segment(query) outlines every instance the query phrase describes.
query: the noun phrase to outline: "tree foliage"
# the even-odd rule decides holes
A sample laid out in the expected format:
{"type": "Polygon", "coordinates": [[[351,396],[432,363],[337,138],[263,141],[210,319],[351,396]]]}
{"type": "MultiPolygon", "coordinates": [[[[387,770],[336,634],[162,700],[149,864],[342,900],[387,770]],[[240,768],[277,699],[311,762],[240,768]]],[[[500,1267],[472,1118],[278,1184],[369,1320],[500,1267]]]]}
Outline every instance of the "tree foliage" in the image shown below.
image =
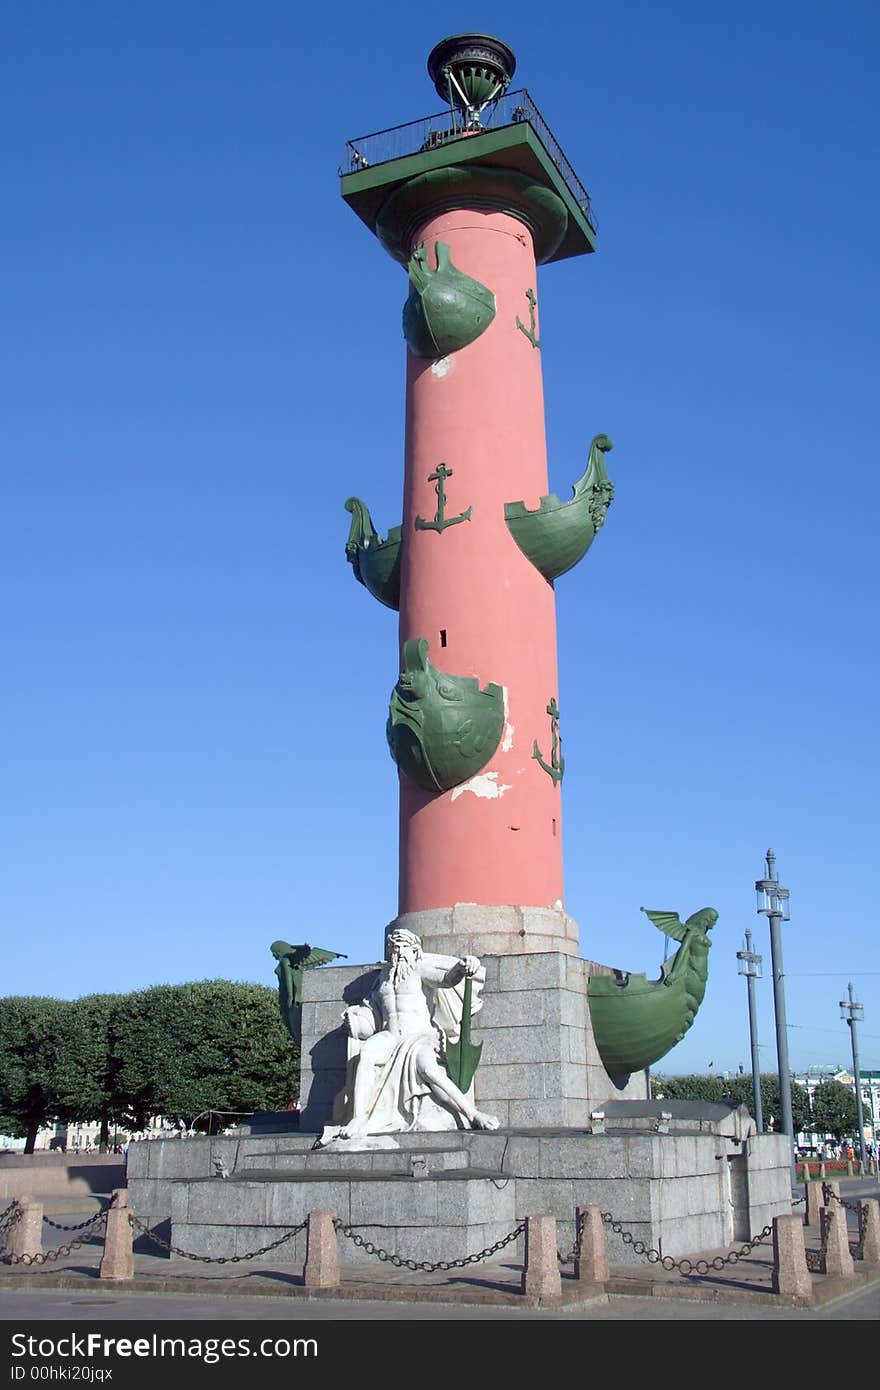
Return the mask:
{"type": "Polygon", "coordinates": [[[0,1001],[0,1112],[12,1118],[26,1137],[25,1153],[32,1153],[39,1128],[61,1112],[68,1098],[65,1075],[64,1037],[65,1009],[70,1007],[62,1001],[42,996],[11,996],[0,1001]]]}
{"type": "Polygon", "coordinates": [[[143,1128],[154,1114],[190,1122],[206,1111],[242,1112],[285,1107],[298,1090],[298,1058],[280,1018],[276,991],[260,985],[215,980],[178,985],[162,985],[127,995],[90,995],[72,1002],[42,997],[10,997],[0,1000],[0,1113],[5,1131],[27,1135],[26,1152],[32,1152],[38,1128],[53,1121],[100,1121],[105,1143],[111,1122],[143,1128]]]}
{"type": "Polygon", "coordinates": [[[858,1117],[856,1098],[852,1088],[839,1081],[830,1079],[817,1086],[813,1098],[814,1127],[820,1135],[830,1134],[839,1140],[854,1133],[857,1129],[858,1117]]]}
{"type": "MultiPolygon", "coordinates": [[[[671,1077],[657,1075],[651,1077],[652,1094],[670,1099],[744,1103],[753,1117],[755,1113],[752,1076],[738,1076],[727,1078],[711,1075],[691,1074],[671,1077]]],[[[781,1101],[778,1077],[773,1074],[762,1074],[760,1079],[762,1108],[765,1128],[778,1133],[781,1128],[781,1101]]],[[[793,1081],[791,1089],[793,1124],[796,1133],[810,1128],[810,1111],[809,1096],[805,1087],[793,1081]]]]}
{"type": "Polygon", "coordinates": [[[279,1016],[276,991],[260,986],[215,980],[181,985],[160,985],[126,997],[116,1016],[114,1047],[114,1088],[120,1098],[124,1098],[127,1115],[137,1127],[145,1126],[150,1116],[158,1114],[190,1123],[197,1115],[211,1110],[246,1111],[286,1107],[294,1092],[291,1042],[279,1016]]]}

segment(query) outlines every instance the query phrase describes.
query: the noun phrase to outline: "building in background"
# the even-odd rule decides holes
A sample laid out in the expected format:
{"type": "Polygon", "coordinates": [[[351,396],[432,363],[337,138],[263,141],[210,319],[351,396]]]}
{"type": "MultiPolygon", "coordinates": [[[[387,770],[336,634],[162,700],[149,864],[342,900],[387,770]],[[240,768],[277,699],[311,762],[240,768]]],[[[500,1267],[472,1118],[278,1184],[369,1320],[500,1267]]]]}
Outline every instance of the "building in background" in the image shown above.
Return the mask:
{"type": "MultiPolygon", "coordinates": [[[[880,1116],[880,1070],[860,1069],[860,1076],[866,1140],[870,1143],[878,1138],[877,1127],[880,1116]]],[[[821,1064],[808,1067],[803,1071],[792,1076],[792,1080],[803,1086],[808,1091],[811,1108],[816,1090],[821,1084],[833,1080],[849,1087],[855,1092],[854,1078],[850,1070],[831,1064],[821,1064]]],[[[811,1133],[803,1133],[797,1137],[801,1147],[812,1147],[828,1136],[811,1133]]]]}

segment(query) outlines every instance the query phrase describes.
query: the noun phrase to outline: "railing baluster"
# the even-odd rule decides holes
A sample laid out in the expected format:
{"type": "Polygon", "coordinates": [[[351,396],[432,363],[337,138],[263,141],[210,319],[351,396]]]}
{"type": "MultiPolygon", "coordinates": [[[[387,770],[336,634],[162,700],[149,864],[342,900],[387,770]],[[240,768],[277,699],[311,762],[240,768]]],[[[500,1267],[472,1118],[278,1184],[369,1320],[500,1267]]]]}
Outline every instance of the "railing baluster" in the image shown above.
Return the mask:
{"type": "MultiPolygon", "coordinates": [[[[447,109],[439,114],[347,141],[341,172],[342,176],[461,139],[472,133],[456,126],[451,111],[447,109]]],[[[594,231],[596,222],[589,196],[527,90],[520,89],[506,94],[493,104],[479,128],[483,130],[496,130],[525,121],[532,127],[594,231]]]]}

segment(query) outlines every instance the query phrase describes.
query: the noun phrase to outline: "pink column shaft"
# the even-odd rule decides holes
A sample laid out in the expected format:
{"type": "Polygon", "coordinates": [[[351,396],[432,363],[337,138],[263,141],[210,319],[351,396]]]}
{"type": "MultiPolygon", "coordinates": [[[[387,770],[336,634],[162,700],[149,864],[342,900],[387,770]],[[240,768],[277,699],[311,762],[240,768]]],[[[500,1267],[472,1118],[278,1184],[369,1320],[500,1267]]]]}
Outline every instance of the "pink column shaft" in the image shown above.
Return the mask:
{"type": "Polygon", "coordinates": [[[519,500],[534,508],[548,487],[540,352],[516,326],[516,316],[529,328],[528,290],[538,291],[532,238],[521,222],[505,214],[467,210],[445,213],[425,223],[413,241],[426,243],[433,267],[435,240],[450,245],[453,265],[494,291],[496,318],[478,341],[438,362],[407,355],[406,465],[400,639],[427,638],[431,663],[453,675],[478,677],[481,687],[493,681],[506,689],[506,721],[501,747],[477,778],[444,794],[427,794],[402,774],[400,781],[400,913],[458,904],[563,906],[561,792],[532,756],[535,739],[546,762],[551,757],[551,723],[546,706],[558,693],[554,590],[518,549],[504,522],[504,503],[519,500]],[[439,532],[414,529],[415,518],[433,519],[437,507],[436,484],[428,479],[441,462],[454,473],[446,481],[447,517],[473,507],[471,519],[439,532]]]}

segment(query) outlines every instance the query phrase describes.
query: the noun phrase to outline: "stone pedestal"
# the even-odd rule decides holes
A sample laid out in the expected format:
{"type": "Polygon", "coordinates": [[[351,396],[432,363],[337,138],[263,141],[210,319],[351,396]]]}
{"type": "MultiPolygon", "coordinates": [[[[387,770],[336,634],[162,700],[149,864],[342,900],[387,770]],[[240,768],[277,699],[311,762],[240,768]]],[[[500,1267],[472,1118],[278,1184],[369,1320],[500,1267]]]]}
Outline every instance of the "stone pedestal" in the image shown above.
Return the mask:
{"type": "MultiPolygon", "coordinates": [[[[574,1246],[576,1208],[590,1206],[611,1214],[636,1239],[676,1258],[722,1247],[744,1238],[790,1208],[790,1180],[785,1135],[741,1136],[739,1113],[726,1107],[665,1101],[660,1103],[608,1102],[603,1135],[580,1129],[512,1129],[495,1132],[410,1133],[346,1141],[315,1151],[313,1135],[202,1138],[134,1144],[129,1151],[129,1203],[140,1220],[167,1235],[170,1217],[172,1243],[194,1255],[245,1256],[275,1240],[317,1210],[332,1213],[377,1247],[406,1259],[438,1261],[464,1258],[504,1240],[528,1215],[547,1215],[555,1218],[560,1249],[574,1246]],[[670,1114],[668,1133],[657,1133],[661,1107],[670,1114]],[[214,1176],[217,1159],[230,1171],[226,1181],[214,1176]]],[[[304,1232],[281,1245],[272,1258],[301,1267],[307,1252],[304,1232]]],[[[640,1263],[630,1247],[608,1232],[608,1261],[613,1265],[640,1263]]],[[[346,1263],[370,1263],[373,1257],[339,1235],[339,1259],[346,1263]]],[[[488,1262],[521,1262],[523,1250],[520,1236],[504,1245],[488,1262]]]]}
{"type": "Polygon", "coordinates": [[[561,909],[523,906],[488,906],[459,902],[454,906],[403,913],[388,925],[386,935],[398,928],[404,928],[419,936],[424,950],[441,954],[486,956],[495,955],[520,955],[558,951],[577,958],[579,951],[579,935],[577,923],[561,909]]]}

